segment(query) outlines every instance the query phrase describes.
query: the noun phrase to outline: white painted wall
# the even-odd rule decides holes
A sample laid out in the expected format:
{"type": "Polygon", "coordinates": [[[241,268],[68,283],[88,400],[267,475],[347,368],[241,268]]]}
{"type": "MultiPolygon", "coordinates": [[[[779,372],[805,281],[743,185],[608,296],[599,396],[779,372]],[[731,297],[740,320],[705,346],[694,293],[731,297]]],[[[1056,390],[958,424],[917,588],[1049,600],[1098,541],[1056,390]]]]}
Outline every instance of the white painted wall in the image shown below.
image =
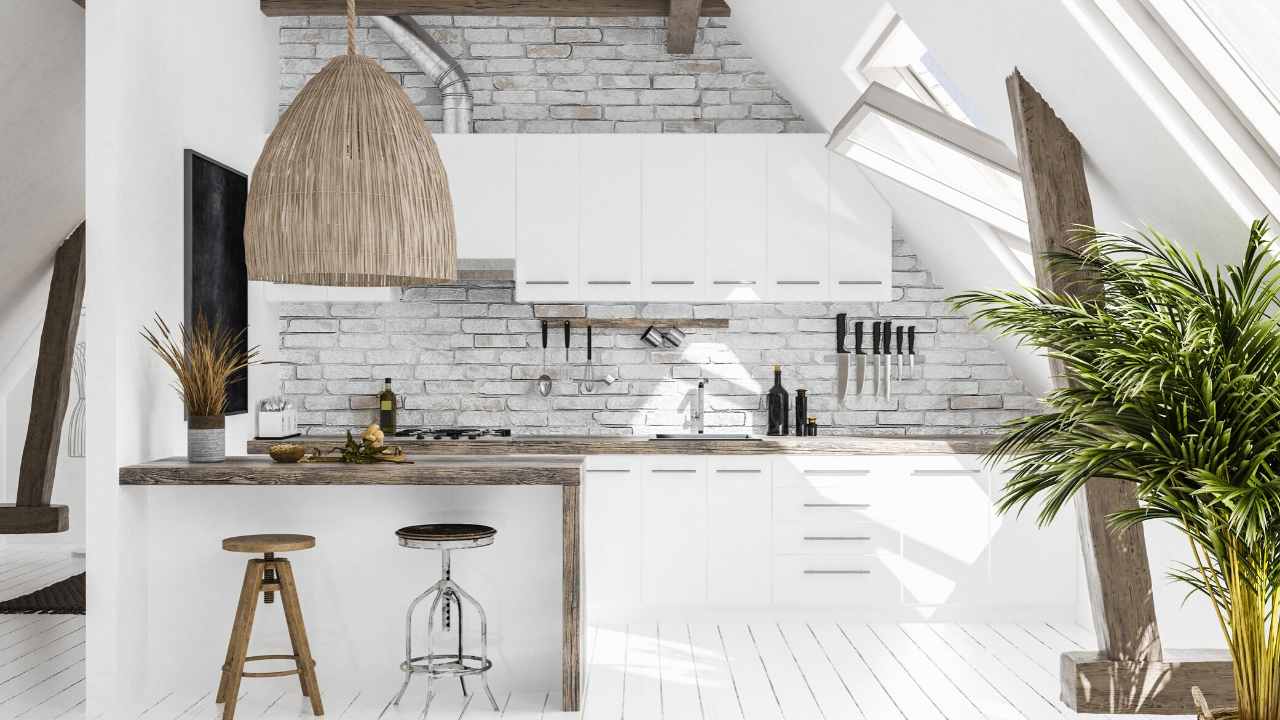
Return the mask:
{"type": "MultiPolygon", "coordinates": [[[[30,405],[32,379],[54,255],[60,243],[84,216],[84,11],[73,3],[18,0],[0,6],[0,97],[6,98],[0,105],[0,157],[4,158],[0,181],[0,305],[0,471],[0,502],[14,500],[30,405]]],[[[72,532],[43,536],[9,536],[2,541],[79,544],[83,537],[83,460],[67,460],[64,446],[58,470],[54,501],[72,506],[72,532]]]]}
{"type": "MultiPolygon", "coordinates": [[[[87,670],[90,714],[109,713],[117,698],[127,699],[146,682],[147,568],[140,563],[119,561],[146,556],[139,520],[145,512],[145,499],[120,493],[115,469],[123,464],[185,452],[185,427],[178,399],[169,386],[171,378],[136,335],[155,311],[172,321],[181,318],[183,249],[182,150],[188,146],[248,172],[267,134],[277,100],[274,85],[278,69],[275,23],[263,17],[255,0],[138,0],[128,3],[89,3],[86,30],[87,84],[86,202],[89,219],[87,303],[94,311],[87,329],[89,366],[88,503],[94,509],[88,520],[90,590],[89,655],[87,670]]],[[[241,438],[250,432],[248,416],[229,422],[229,436],[241,438]]]]}

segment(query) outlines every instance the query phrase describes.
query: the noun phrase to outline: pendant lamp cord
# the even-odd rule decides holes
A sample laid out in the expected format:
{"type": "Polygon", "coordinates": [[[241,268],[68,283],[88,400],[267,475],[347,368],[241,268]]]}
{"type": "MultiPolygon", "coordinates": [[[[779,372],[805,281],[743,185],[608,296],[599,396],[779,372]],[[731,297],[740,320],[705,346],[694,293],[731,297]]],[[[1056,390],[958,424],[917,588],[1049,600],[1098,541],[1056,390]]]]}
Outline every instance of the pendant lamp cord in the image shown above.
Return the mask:
{"type": "Polygon", "coordinates": [[[346,5],[347,33],[347,54],[352,55],[357,54],[355,39],[356,17],[356,0],[347,0],[346,5]]]}

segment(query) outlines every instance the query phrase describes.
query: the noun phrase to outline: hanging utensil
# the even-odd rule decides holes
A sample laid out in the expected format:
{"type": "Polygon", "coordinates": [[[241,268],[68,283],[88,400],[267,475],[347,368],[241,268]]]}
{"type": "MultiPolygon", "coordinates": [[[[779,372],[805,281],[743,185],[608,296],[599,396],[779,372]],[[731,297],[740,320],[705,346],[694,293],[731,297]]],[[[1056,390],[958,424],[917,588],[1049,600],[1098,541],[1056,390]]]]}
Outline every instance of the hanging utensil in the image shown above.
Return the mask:
{"type": "MultiPolygon", "coordinates": [[[[836,318],[836,366],[837,372],[834,390],[839,407],[844,407],[849,377],[849,355],[845,342],[845,337],[847,333],[847,313],[837,313],[836,318]]],[[[806,414],[801,410],[798,414],[798,418],[806,414]]]]}
{"type": "Polygon", "coordinates": [[[587,332],[587,356],[587,360],[585,368],[585,377],[582,384],[582,391],[589,394],[593,393],[595,388],[593,366],[593,337],[592,328],[589,323],[586,328],[587,332]]]}
{"type": "Polygon", "coordinates": [[[536,387],[538,392],[541,396],[546,397],[550,394],[552,387],[552,379],[546,371],[546,354],[548,343],[548,323],[544,319],[541,324],[542,360],[542,373],[537,379],[536,387]]]}
{"type": "Polygon", "coordinates": [[[564,338],[565,360],[566,366],[569,362],[570,358],[571,332],[571,325],[569,321],[565,321],[564,326],[564,338]]]}

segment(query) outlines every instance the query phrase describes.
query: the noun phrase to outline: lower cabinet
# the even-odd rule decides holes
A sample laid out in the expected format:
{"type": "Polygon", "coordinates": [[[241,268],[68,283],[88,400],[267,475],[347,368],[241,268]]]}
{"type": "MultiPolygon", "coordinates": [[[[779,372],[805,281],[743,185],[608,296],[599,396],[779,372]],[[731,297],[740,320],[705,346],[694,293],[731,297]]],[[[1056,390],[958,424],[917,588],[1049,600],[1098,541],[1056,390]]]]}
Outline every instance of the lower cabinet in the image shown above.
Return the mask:
{"type": "Polygon", "coordinates": [[[996,619],[1016,613],[1074,612],[1078,585],[1079,549],[1070,511],[1045,530],[1035,524],[1034,509],[1021,515],[998,516],[993,509],[1005,475],[984,467],[977,456],[779,456],[597,456],[587,460],[585,498],[587,600],[590,611],[607,623],[685,617],[720,609],[775,609],[783,616],[791,609],[832,611],[871,610],[887,616],[996,619]]]}

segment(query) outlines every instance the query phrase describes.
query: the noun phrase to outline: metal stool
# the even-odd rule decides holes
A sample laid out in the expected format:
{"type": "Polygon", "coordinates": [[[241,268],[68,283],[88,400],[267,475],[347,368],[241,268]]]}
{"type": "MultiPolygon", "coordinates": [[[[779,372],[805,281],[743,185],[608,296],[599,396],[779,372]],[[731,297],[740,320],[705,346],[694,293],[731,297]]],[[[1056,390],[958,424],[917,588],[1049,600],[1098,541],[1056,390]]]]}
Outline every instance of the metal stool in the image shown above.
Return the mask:
{"type": "Polygon", "coordinates": [[[406,613],[405,660],[400,666],[406,677],[392,704],[399,705],[414,673],[424,673],[427,677],[427,696],[424,715],[435,696],[434,680],[443,677],[458,677],[464,697],[468,694],[465,679],[469,675],[479,675],[491,706],[497,711],[499,707],[489,686],[486,673],[493,666],[487,655],[487,621],[482,605],[451,579],[451,551],[488,546],[493,543],[496,530],[489,526],[462,524],[430,524],[405,527],[395,531],[401,547],[439,550],[442,554],[442,577],[430,588],[413,600],[406,613]],[[413,656],[412,638],[413,616],[418,605],[431,595],[435,596],[429,611],[425,655],[413,656]],[[480,655],[465,654],[463,646],[463,600],[476,610],[480,624],[480,655]],[[437,609],[441,609],[442,628],[447,632],[455,622],[457,626],[457,651],[453,653],[432,653],[432,637],[437,609]],[[456,620],[451,615],[451,602],[457,609],[456,620]]]}
{"type": "Polygon", "coordinates": [[[223,720],[233,720],[241,681],[245,677],[275,677],[298,674],[302,694],[309,698],[314,716],[322,716],[324,712],[302,615],[293,574],[288,559],[276,557],[275,553],[314,548],[315,538],[308,535],[265,534],[230,537],[222,541],[223,549],[230,552],[262,553],[264,558],[248,560],[232,631],[215,701],[224,704],[223,720]],[[273,604],[276,591],[280,593],[293,651],[290,655],[280,654],[248,656],[247,651],[259,595],[263,595],[264,603],[273,604]],[[244,672],[245,663],[260,660],[293,660],[294,669],[271,672],[244,672]]]}

